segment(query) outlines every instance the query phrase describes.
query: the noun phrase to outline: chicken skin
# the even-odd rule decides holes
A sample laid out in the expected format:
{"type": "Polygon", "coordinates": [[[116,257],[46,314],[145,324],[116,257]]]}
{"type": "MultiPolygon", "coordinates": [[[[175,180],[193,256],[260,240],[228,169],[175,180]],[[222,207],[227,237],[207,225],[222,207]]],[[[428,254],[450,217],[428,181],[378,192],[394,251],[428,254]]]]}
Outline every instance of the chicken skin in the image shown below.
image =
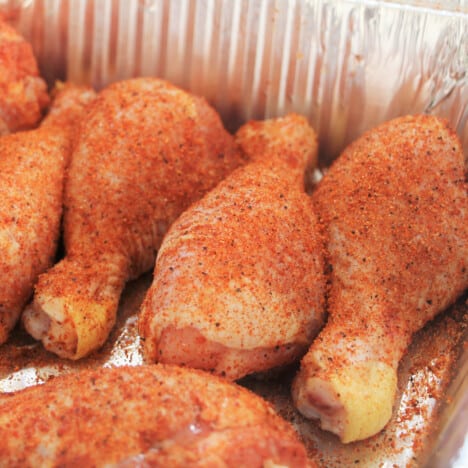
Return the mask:
{"type": "Polygon", "coordinates": [[[461,146],[455,134],[444,121],[435,117],[422,115],[398,118],[369,131],[348,147],[324,177],[313,194],[313,200],[327,237],[331,275],[328,323],[305,356],[293,386],[293,398],[298,409],[306,416],[320,419],[323,428],[335,432],[344,443],[366,438],[380,431],[390,418],[395,397],[398,364],[410,343],[412,335],[437,314],[447,308],[468,286],[468,200],[461,146]]]}
{"type": "Polygon", "coordinates": [[[71,154],[72,135],[76,124],[84,112],[84,107],[95,95],[89,89],[66,85],[58,90],[49,114],[38,129],[20,132],[0,137],[0,297],[0,344],[6,341],[22,310],[32,294],[33,286],[39,274],[51,266],[56,250],[60,229],[60,222],[62,211],[62,198],[65,167],[71,154]]]}
{"type": "Polygon", "coordinates": [[[236,170],[201,200],[189,208],[172,226],[164,240],[157,258],[153,282],[144,301],[140,315],[139,329],[144,338],[146,359],[204,369],[231,379],[238,379],[250,373],[262,371],[294,362],[304,354],[324,321],[325,280],[323,270],[322,244],[310,199],[304,191],[304,172],[307,166],[316,164],[317,154],[316,135],[302,116],[290,115],[284,118],[269,121],[248,123],[238,131],[237,140],[252,162],[236,170]]]}
{"type": "Polygon", "coordinates": [[[0,18],[0,135],[12,133],[16,131],[30,129],[36,126],[40,120],[45,109],[49,102],[46,84],[39,76],[37,64],[30,44],[0,18]]]}
{"type": "Polygon", "coordinates": [[[137,277],[154,266],[156,252],[168,227],[190,203],[199,198],[244,160],[232,136],[226,132],[217,114],[203,99],[191,95],[161,80],[150,78],[140,78],[115,83],[103,90],[92,104],[72,157],[65,193],[64,238],[66,253],[65,259],[39,278],[33,303],[24,314],[24,326],[32,336],[43,341],[44,347],[62,357],[77,359],[100,347],[105,341],[115,321],[120,295],[127,280],[137,277]]]}
{"type": "Polygon", "coordinates": [[[155,364],[151,366],[123,367],[77,372],[56,378],[42,385],[29,388],[0,400],[0,430],[4,436],[0,441],[0,457],[3,465],[28,467],[83,466],[222,467],[248,466],[253,468],[271,466],[307,467],[306,451],[291,425],[278,416],[267,402],[244,388],[199,371],[155,364]]]}

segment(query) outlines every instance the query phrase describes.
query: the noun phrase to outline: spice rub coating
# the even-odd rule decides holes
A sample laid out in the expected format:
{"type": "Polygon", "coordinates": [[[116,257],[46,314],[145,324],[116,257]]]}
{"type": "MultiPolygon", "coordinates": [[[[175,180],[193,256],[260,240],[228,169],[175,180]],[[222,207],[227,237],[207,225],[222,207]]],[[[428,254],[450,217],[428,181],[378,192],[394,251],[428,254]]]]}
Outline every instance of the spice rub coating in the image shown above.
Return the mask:
{"type": "Polygon", "coordinates": [[[275,466],[303,467],[308,466],[305,449],[291,425],[278,416],[270,405],[258,396],[243,388],[202,372],[173,366],[144,366],[109,368],[77,372],[56,378],[42,385],[29,388],[0,400],[0,430],[5,436],[0,439],[0,458],[7,466],[107,466],[117,464],[121,466],[192,467],[221,466],[231,467],[244,466],[254,467],[275,466]]]}
{"type": "Polygon", "coordinates": [[[303,359],[300,371],[293,386],[293,397],[298,408],[306,416],[321,418],[321,426],[338,434],[344,442],[366,438],[380,431],[390,418],[396,387],[396,370],[413,334],[438,313],[446,309],[468,286],[468,197],[461,146],[455,134],[444,120],[432,116],[421,115],[398,118],[369,131],[347,148],[326,174],[313,194],[313,200],[327,239],[331,287],[328,304],[330,319],[303,359]]]}
{"type": "Polygon", "coordinates": [[[78,124],[87,104],[94,96],[94,92],[88,89],[69,85],[61,85],[56,91],[54,101],[48,115],[38,129],[18,132],[0,137],[0,337],[0,344],[5,341],[33,291],[33,286],[39,275],[52,265],[60,231],[60,222],[62,211],[62,198],[65,172],[72,150],[72,138],[74,127],[78,124]]]}
{"type": "Polygon", "coordinates": [[[164,81],[153,78],[138,78],[114,83],[102,91],[92,105],[80,134],[68,173],[65,192],[64,237],[66,252],[65,259],[39,278],[33,304],[28,313],[28,331],[35,337],[42,340],[46,348],[63,357],[77,359],[100,347],[114,324],[119,298],[126,281],[136,277],[153,267],[157,250],[167,229],[180,213],[243,162],[243,155],[238,151],[232,136],[226,132],[216,112],[202,99],[189,94],[164,81]]]}
{"type": "Polygon", "coordinates": [[[264,371],[293,362],[303,355],[324,322],[325,283],[322,242],[310,198],[304,191],[304,172],[307,166],[316,164],[317,152],[316,134],[303,117],[292,114],[286,117],[262,122],[250,122],[239,130],[235,138],[252,162],[236,170],[202,199],[190,207],[172,226],[162,244],[156,263],[153,282],[142,306],[139,328],[143,337],[146,359],[204,369],[231,379],[238,379],[250,373],[264,371]]]}
{"type": "Polygon", "coordinates": [[[46,84],[40,76],[31,45],[11,27],[0,18],[0,135],[12,133],[16,131],[30,129],[38,124],[49,101],[46,84]]]}

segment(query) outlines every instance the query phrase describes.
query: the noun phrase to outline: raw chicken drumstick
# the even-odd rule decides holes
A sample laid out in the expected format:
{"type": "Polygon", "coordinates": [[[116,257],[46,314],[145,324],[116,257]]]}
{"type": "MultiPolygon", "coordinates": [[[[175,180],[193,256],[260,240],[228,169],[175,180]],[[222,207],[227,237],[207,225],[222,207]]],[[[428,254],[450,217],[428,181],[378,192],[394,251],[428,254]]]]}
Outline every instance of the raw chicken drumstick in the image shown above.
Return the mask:
{"type": "Polygon", "coordinates": [[[65,195],[64,238],[66,258],[39,278],[32,306],[25,311],[24,324],[30,335],[42,340],[45,347],[63,357],[77,359],[100,347],[104,342],[115,321],[119,298],[126,281],[154,267],[155,253],[167,228],[190,203],[199,198],[243,161],[232,136],[225,131],[217,114],[202,98],[194,97],[163,81],[152,78],[141,78],[115,83],[102,91],[92,105],[78,140],[68,173],[65,195]]]}
{"type": "Polygon", "coordinates": [[[437,314],[447,308],[468,286],[468,200],[462,151],[456,136],[443,120],[429,116],[408,116],[388,122],[367,133],[348,147],[323,178],[313,195],[313,200],[327,236],[331,274],[328,323],[313,344],[301,364],[301,369],[293,385],[293,397],[299,410],[306,416],[320,419],[323,428],[334,432],[345,442],[366,438],[380,431],[390,418],[396,390],[398,364],[414,333],[437,314]]]}
{"type": "Polygon", "coordinates": [[[153,283],[145,299],[140,316],[140,331],[144,338],[146,357],[150,360],[205,369],[234,380],[247,374],[290,363],[302,356],[323,324],[325,284],[322,255],[323,249],[310,199],[304,191],[304,173],[306,166],[315,164],[317,156],[316,136],[305,119],[294,114],[281,119],[246,124],[237,134],[237,141],[253,162],[236,170],[201,200],[189,208],[172,226],[164,240],[157,258],[153,283]]]}
{"type": "Polygon", "coordinates": [[[8,134],[15,131],[33,128],[38,123],[42,116],[42,112],[49,103],[49,99],[45,82],[40,78],[36,61],[30,44],[25,41],[16,31],[0,19],[0,135],[8,134]]]}
{"type": "Polygon", "coordinates": [[[52,265],[59,235],[62,210],[62,198],[65,167],[71,154],[72,136],[75,127],[84,112],[84,107],[95,95],[91,90],[70,85],[62,85],[56,96],[49,114],[38,129],[20,132],[0,137],[0,339],[0,343],[4,343],[33,291],[33,286],[39,275],[52,265]]]}
{"type": "Polygon", "coordinates": [[[0,457],[2,465],[28,467],[76,466],[165,467],[247,467],[287,466],[296,468],[309,466],[305,449],[291,425],[278,416],[268,403],[246,389],[201,372],[169,366],[150,366],[122,367],[78,372],[56,378],[42,385],[29,388],[0,400],[0,457]]]}

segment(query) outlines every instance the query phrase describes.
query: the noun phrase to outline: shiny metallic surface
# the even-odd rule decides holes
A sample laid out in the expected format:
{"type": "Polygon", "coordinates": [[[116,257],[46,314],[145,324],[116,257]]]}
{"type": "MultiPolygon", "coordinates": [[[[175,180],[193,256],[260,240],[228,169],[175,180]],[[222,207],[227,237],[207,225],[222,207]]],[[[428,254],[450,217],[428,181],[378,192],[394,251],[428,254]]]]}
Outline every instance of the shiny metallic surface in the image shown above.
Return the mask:
{"type": "MultiPolygon", "coordinates": [[[[250,118],[266,118],[294,111],[306,115],[320,135],[322,164],[326,166],[351,140],[370,127],[395,116],[409,113],[428,112],[447,117],[460,136],[468,162],[468,1],[279,0],[0,0],[0,12],[32,43],[43,74],[51,85],[55,79],[66,79],[100,88],[113,81],[139,75],[160,76],[209,99],[232,130],[250,118]]],[[[383,433],[366,441],[345,446],[304,419],[291,407],[288,374],[269,382],[250,380],[244,383],[273,402],[283,415],[294,422],[305,438],[312,458],[324,466],[390,466],[468,467],[468,367],[467,332],[468,303],[466,297],[419,333],[401,366],[399,395],[393,420],[383,433]]],[[[0,391],[11,392],[78,368],[142,363],[142,358],[136,326],[136,313],[151,278],[145,277],[128,286],[121,305],[118,325],[102,351],[78,363],[58,360],[20,333],[0,350],[0,391]]]]}
{"type": "Polygon", "coordinates": [[[8,5],[11,21],[33,44],[44,74],[51,83],[57,76],[81,83],[90,83],[99,88],[112,81],[138,75],[157,75],[208,98],[218,109],[227,123],[233,128],[248,119],[270,117],[296,111],[306,115],[320,136],[323,163],[327,162],[355,137],[375,124],[406,113],[431,112],[448,118],[461,137],[468,157],[468,3],[464,1],[414,1],[409,2],[341,0],[94,0],[0,0],[0,5],[8,5]]]}

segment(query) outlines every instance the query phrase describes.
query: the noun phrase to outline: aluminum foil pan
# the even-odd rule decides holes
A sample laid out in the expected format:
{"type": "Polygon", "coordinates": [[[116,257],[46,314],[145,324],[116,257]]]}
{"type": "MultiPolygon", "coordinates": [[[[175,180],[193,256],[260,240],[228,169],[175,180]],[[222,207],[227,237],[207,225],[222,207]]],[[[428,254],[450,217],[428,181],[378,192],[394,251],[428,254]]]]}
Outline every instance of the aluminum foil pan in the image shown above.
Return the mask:
{"type": "MultiPolygon", "coordinates": [[[[446,117],[459,134],[468,160],[468,2],[464,0],[435,1],[317,0],[0,0],[0,12],[32,43],[42,71],[50,84],[60,78],[101,88],[110,82],[133,76],[160,76],[205,97],[219,110],[227,126],[233,130],[250,118],[270,118],[293,110],[307,116],[320,135],[321,165],[326,166],[347,144],[365,130],[385,120],[407,113],[427,112],[446,117]]],[[[468,303],[466,296],[419,333],[400,367],[398,396],[392,421],[382,433],[368,440],[344,446],[333,436],[320,431],[315,423],[303,419],[290,405],[289,382],[294,369],[268,381],[247,379],[243,383],[273,402],[281,414],[296,425],[307,445],[311,457],[323,466],[391,467],[395,466],[468,467],[468,355],[467,344],[468,303]]],[[[128,286],[121,302],[118,323],[103,350],[78,363],[58,360],[18,330],[9,343],[0,348],[0,392],[14,391],[78,368],[141,363],[142,358],[135,317],[151,277],[146,276],[128,286]]]]}
{"type": "Polygon", "coordinates": [[[251,118],[267,118],[293,111],[306,115],[320,136],[322,160],[326,163],[348,143],[365,130],[383,121],[405,113],[431,112],[448,118],[461,137],[468,160],[468,4],[465,0],[401,2],[366,0],[96,0],[0,0],[0,4],[8,5],[12,22],[32,42],[44,75],[51,82],[57,78],[66,78],[81,83],[90,83],[99,88],[112,81],[132,76],[157,75],[208,98],[232,128],[251,118]]]}

